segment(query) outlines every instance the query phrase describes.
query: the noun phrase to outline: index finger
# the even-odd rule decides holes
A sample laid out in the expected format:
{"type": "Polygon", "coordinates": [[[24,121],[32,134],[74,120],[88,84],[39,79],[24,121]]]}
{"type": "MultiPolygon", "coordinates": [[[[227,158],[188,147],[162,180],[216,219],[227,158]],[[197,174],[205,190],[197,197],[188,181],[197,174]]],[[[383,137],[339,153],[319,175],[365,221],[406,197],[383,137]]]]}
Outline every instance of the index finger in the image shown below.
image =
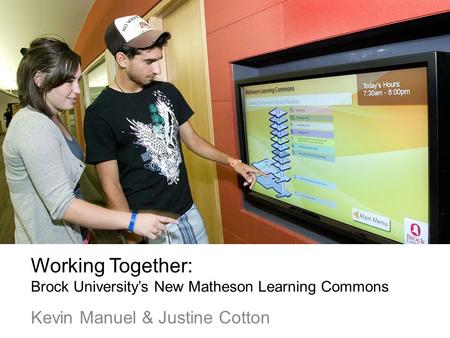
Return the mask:
{"type": "Polygon", "coordinates": [[[257,174],[264,176],[268,177],[267,176],[269,175],[267,174],[262,171],[258,169],[257,170],[257,174]]]}
{"type": "Polygon", "coordinates": [[[251,165],[247,164],[246,167],[246,173],[254,174],[259,175],[266,176],[268,175],[259,169],[251,165]]]}
{"type": "Polygon", "coordinates": [[[253,169],[250,171],[248,172],[251,173],[258,175],[267,176],[269,175],[265,173],[259,169],[254,167],[250,167],[253,169]]]}
{"type": "Polygon", "coordinates": [[[166,224],[174,223],[178,223],[178,221],[176,219],[164,216],[159,216],[158,219],[161,223],[166,224]]]}

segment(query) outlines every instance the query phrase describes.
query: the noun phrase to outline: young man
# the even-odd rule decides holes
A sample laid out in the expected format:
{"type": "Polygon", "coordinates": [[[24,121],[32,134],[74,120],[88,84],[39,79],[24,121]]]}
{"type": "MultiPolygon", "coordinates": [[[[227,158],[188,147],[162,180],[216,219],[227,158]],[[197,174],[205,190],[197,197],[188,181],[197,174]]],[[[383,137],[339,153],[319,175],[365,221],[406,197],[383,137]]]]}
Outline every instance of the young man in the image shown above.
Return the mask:
{"type": "Polygon", "coordinates": [[[107,206],[112,209],[128,211],[132,209],[149,210],[178,218],[178,224],[172,224],[167,227],[166,238],[160,237],[160,243],[208,243],[202,219],[193,203],[180,144],[180,138],[189,149],[201,157],[230,166],[245,179],[244,185],[252,188],[256,181],[256,175],[261,172],[218,150],[202,138],[194,131],[189,122],[193,112],[180,93],[172,84],[153,80],[160,72],[159,60],[163,59],[162,49],[170,38],[170,33],[152,29],[148,23],[137,15],[117,18],[107,29],[105,35],[106,46],[115,57],[118,67],[114,83],[103,91],[86,111],[84,128],[87,147],[86,161],[94,165],[106,198],[107,206]]]}

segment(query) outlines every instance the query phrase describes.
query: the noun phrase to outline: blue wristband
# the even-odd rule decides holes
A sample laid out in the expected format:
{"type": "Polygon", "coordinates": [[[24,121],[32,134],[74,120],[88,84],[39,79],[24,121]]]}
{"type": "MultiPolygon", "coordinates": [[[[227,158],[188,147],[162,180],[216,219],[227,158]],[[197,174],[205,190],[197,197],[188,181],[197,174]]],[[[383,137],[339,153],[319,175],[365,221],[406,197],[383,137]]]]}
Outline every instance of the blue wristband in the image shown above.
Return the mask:
{"type": "Polygon", "coordinates": [[[132,233],[134,230],[136,220],[138,211],[137,210],[133,210],[131,216],[130,221],[128,227],[128,232],[132,233]]]}

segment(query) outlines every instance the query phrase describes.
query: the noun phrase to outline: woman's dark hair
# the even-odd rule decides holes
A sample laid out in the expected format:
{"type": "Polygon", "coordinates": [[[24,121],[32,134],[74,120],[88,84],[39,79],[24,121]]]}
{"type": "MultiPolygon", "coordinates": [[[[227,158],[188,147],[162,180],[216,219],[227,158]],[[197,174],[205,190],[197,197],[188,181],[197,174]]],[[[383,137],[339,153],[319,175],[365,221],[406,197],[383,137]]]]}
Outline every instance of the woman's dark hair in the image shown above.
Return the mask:
{"type": "Polygon", "coordinates": [[[18,94],[21,107],[31,106],[38,111],[45,114],[50,117],[51,112],[45,101],[45,94],[51,90],[73,79],[74,78],[80,64],[80,56],[71,50],[66,43],[54,38],[42,37],[32,41],[29,48],[25,50],[21,49],[24,53],[17,72],[18,94]],[[44,76],[43,81],[40,86],[36,85],[34,78],[37,72],[41,72],[44,76]]]}
{"type": "Polygon", "coordinates": [[[154,48],[161,48],[165,46],[171,37],[170,33],[166,32],[160,36],[154,44],[148,47],[144,48],[135,48],[130,46],[124,45],[122,47],[118,52],[121,52],[125,54],[128,58],[133,59],[136,55],[140,54],[141,50],[146,50],[154,48]]]}

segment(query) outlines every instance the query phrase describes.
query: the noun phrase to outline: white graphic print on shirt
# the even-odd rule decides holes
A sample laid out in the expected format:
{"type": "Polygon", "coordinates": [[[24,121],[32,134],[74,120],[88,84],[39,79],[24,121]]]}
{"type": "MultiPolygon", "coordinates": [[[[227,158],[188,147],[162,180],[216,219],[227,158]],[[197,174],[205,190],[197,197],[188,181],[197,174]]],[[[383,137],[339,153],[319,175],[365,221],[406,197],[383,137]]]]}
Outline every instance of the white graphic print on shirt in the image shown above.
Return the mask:
{"type": "Polygon", "coordinates": [[[151,104],[148,106],[151,116],[151,123],[147,124],[134,120],[126,119],[130,123],[130,127],[137,139],[136,144],[145,147],[146,152],[141,155],[144,162],[150,162],[145,164],[145,168],[157,172],[167,178],[167,183],[170,185],[179,181],[179,166],[182,161],[180,150],[177,137],[178,133],[178,122],[173,111],[173,105],[170,101],[161,91],[157,90],[153,94],[157,99],[155,104],[151,104]]]}

